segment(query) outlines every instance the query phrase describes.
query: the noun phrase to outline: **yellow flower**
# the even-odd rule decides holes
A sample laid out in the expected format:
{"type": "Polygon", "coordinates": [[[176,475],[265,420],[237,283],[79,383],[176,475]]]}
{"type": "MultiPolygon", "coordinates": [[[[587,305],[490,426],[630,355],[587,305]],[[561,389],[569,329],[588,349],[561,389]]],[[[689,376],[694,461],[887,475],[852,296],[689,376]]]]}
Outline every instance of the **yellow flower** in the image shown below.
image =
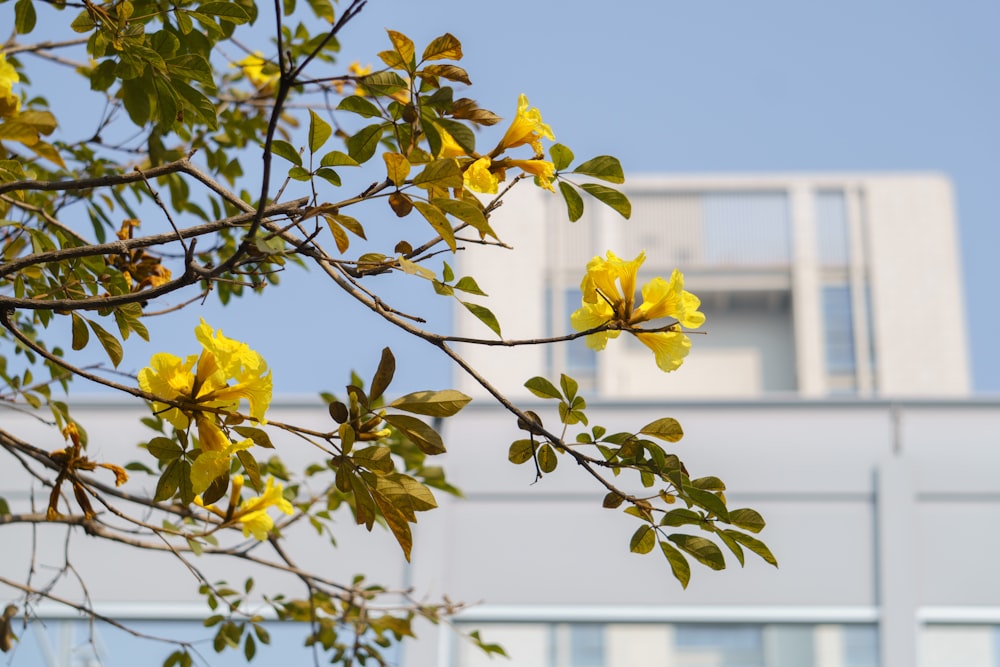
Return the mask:
{"type": "Polygon", "coordinates": [[[496,194],[498,191],[499,178],[490,171],[491,161],[489,157],[483,157],[474,161],[466,170],[463,177],[465,187],[473,191],[488,194],[496,194]]]}
{"type": "Polygon", "coordinates": [[[609,250],[606,258],[595,257],[587,264],[587,272],[581,284],[582,306],[571,315],[571,324],[578,332],[609,325],[608,330],[590,334],[585,338],[588,346],[596,350],[604,349],[608,339],[617,337],[621,329],[627,330],[653,351],[659,368],[666,372],[676,370],[688,354],[691,344],[690,339],[680,331],[681,327],[696,328],[705,322],[705,315],[698,311],[700,300],[692,294],[683,290],[683,274],[675,269],[669,282],[658,276],[642,287],[643,303],[634,309],[634,300],[638,269],[646,258],[642,251],[634,260],[624,261],[609,250]],[[676,321],[663,331],[647,331],[634,327],[638,324],[664,318],[672,318],[676,321]]]}
{"type": "Polygon", "coordinates": [[[497,147],[496,155],[504,150],[526,144],[531,144],[536,155],[541,155],[543,151],[540,139],[544,137],[550,140],[554,140],[554,136],[549,126],[542,122],[541,113],[537,108],[530,107],[526,96],[522,93],[519,97],[518,108],[516,116],[497,147]]]}
{"type": "Polygon", "coordinates": [[[278,73],[265,73],[264,70],[269,63],[263,58],[263,54],[256,50],[253,54],[249,55],[234,65],[241,68],[251,83],[259,89],[266,89],[271,87],[273,83],[280,78],[278,73]]]}
{"type": "Polygon", "coordinates": [[[202,320],[194,333],[204,349],[199,356],[191,355],[183,359],[167,353],[157,353],[151,358],[150,365],[139,372],[138,381],[142,390],[159,398],[181,404],[177,406],[158,401],[153,401],[153,410],[178,429],[187,429],[194,420],[200,443],[201,453],[193,463],[191,477],[195,493],[202,493],[215,478],[227,472],[232,457],[236,452],[251,447],[254,441],[248,439],[232,443],[220,425],[221,419],[216,410],[237,413],[244,398],[249,404],[249,416],[260,423],[266,423],[265,414],[272,398],[272,377],[263,358],[245,343],[228,338],[202,320]]]}
{"type": "MultiPolygon", "coordinates": [[[[198,357],[191,355],[183,360],[169,353],[157,353],[152,356],[149,367],[143,368],[138,375],[138,382],[141,389],[146,392],[170,400],[182,400],[191,397],[195,378],[192,369],[198,357]]],[[[178,429],[186,429],[190,422],[188,415],[179,409],[165,403],[153,402],[153,411],[161,416],[178,429]]]]}
{"type": "Polygon", "coordinates": [[[466,155],[466,151],[460,146],[451,134],[441,127],[436,127],[441,140],[441,147],[438,153],[438,158],[462,157],[466,155]]]}
{"type": "Polygon", "coordinates": [[[348,68],[349,72],[356,77],[363,77],[372,73],[372,65],[361,66],[360,61],[353,61],[348,68]]]}
{"type": "Polygon", "coordinates": [[[202,319],[200,324],[195,330],[196,336],[204,349],[198,361],[196,395],[195,400],[205,405],[233,411],[238,411],[240,399],[246,399],[249,403],[251,417],[262,423],[266,423],[264,416],[272,397],[272,377],[263,358],[245,343],[225,337],[220,330],[213,332],[212,328],[202,319]],[[230,379],[234,379],[237,383],[228,385],[230,379]]]}
{"type": "Polygon", "coordinates": [[[286,514],[292,514],[294,510],[293,506],[283,495],[283,486],[279,484],[275,485],[273,477],[268,477],[264,492],[258,497],[241,502],[237,508],[245,481],[243,475],[233,475],[229,505],[231,512],[226,512],[214,505],[204,505],[200,495],[195,498],[195,503],[226,521],[223,525],[230,525],[235,522],[241,524],[244,536],[252,535],[257,539],[263,541],[267,539],[268,533],[274,528],[274,522],[266,511],[271,507],[276,507],[286,514]]]}
{"type": "Polygon", "coordinates": [[[0,52],[0,118],[8,118],[17,114],[20,108],[20,97],[12,92],[12,88],[13,84],[19,82],[19,75],[12,65],[6,59],[6,54],[0,52]]]}
{"type": "MultiPolygon", "coordinates": [[[[348,66],[348,70],[351,75],[357,79],[362,78],[372,73],[372,65],[362,66],[359,61],[354,61],[348,66]]],[[[335,80],[334,87],[338,94],[342,94],[344,84],[343,80],[335,80]]],[[[354,95],[361,96],[365,96],[364,90],[355,83],[354,95]]]]}
{"type": "Polygon", "coordinates": [[[537,178],[539,186],[555,193],[555,190],[551,182],[554,177],[555,169],[554,164],[549,161],[533,159],[534,160],[507,160],[509,165],[520,169],[525,172],[533,175],[537,178]]]}
{"type": "Polygon", "coordinates": [[[669,282],[660,277],[655,278],[642,287],[643,303],[637,308],[630,319],[630,325],[666,317],[675,318],[684,328],[697,328],[705,322],[705,315],[697,310],[700,305],[700,299],[694,295],[683,290],[684,275],[675,268],[669,282]]]}
{"type": "Polygon", "coordinates": [[[231,442],[214,422],[210,419],[198,418],[197,423],[202,451],[192,464],[190,473],[193,491],[196,495],[203,493],[215,479],[229,472],[232,456],[239,451],[249,449],[253,444],[252,439],[245,439],[235,443],[231,442]]]}
{"type": "Polygon", "coordinates": [[[268,533],[274,528],[274,522],[267,512],[270,507],[275,507],[285,514],[291,515],[294,510],[293,506],[283,495],[283,486],[279,484],[275,485],[273,477],[268,477],[264,492],[258,497],[249,499],[241,503],[239,507],[233,514],[233,519],[240,523],[245,537],[252,534],[256,539],[263,541],[267,539],[268,533]]]}

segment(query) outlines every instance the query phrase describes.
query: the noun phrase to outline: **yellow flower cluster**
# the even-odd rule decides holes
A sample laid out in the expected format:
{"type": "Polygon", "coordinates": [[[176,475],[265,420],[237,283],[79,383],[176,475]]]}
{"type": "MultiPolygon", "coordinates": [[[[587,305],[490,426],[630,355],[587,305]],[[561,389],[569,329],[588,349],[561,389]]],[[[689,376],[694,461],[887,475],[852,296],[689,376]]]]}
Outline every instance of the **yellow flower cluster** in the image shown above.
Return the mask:
{"type": "Polygon", "coordinates": [[[273,477],[268,477],[264,491],[261,495],[241,502],[241,492],[245,482],[242,475],[234,475],[232,479],[232,489],[230,499],[231,512],[222,511],[214,505],[205,506],[202,502],[200,496],[195,499],[195,503],[204,507],[229,523],[240,523],[245,537],[252,535],[260,541],[266,540],[274,525],[273,520],[266,511],[273,506],[288,515],[293,513],[293,505],[283,496],[283,485],[274,483],[273,477]]]}
{"type": "Polygon", "coordinates": [[[653,351],[659,368],[666,372],[678,369],[691,348],[690,338],[681,332],[681,328],[695,329],[705,322],[705,315],[699,311],[700,301],[696,296],[683,290],[684,278],[680,271],[674,270],[669,281],[657,276],[642,287],[642,303],[637,308],[634,304],[638,269],[646,259],[643,251],[633,260],[627,262],[608,250],[607,258],[595,257],[587,264],[587,272],[582,282],[582,307],[571,315],[571,324],[578,332],[609,325],[610,329],[585,336],[588,346],[596,350],[603,350],[609,338],[616,338],[622,330],[627,330],[653,351]],[[637,328],[638,324],[670,317],[676,322],[667,325],[667,330],[651,332],[637,328]]]}
{"type": "Polygon", "coordinates": [[[248,439],[233,444],[221,427],[221,414],[237,412],[243,399],[248,402],[250,418],[265,424],[264,415],[270,403],[272,394],[272,377],[263,358],[244,343],[225,337],[220,330],[215,332],[203,319],[194,332],[203,349],[200,355],[190,355],[184,359],[168,353],[157,353],[150,359],[150,365],[139,372],[138,378],[140,389],[182,407],[154,401],[154,410],[178,429],[187,429],[193,421],[197,429],[202,452],[193,464],[191,476],[195,493],[204,492],[215,478],[227,472],[232,454],[254,444],[248,439]]]}
{"type": "MultiPolygon", "coordinates": [[[[348,67],[349,74],[356,80],[365,77],[372,73],[372,65],[361,66],[360,61],[354,61],[348,67]]],[[[337,94],[343,94],[345,83],[344,79],[336,79],[331,82],[337,94]]],[[[353,94],[361,97],[365,96],[365,91],[355,83],[355,89],[353,94]]]]}
{"type": "MultiPolygon", "coordinates": [[[[496,148],[487,156],[474,155],[474,160],[466,166],[464,174],[464,186],[470,190],[487,194],[497,194],[499,183],[506,179],[506,169],[517,168],[538,178],[539,186],[554,192],[551,181],[556,171],[552,162],[539,159],[544,153],[541,138],[555,139],[550,127],[542,121],[541,114],[537,108],[530,107],[527,97],[521,93],[519,97],[517,114],[496,148]],[[530,144],[535,153],[535,159],[520,160],[516,159],[494,159],[509,149],[530,144]]],[[[437,157],[462,157],[468,154],[446,130],[439,129],[442,144],[437,157]]]]}
{"type": "Polygon", "coordinates": [[[0,118],[9,118],[19,113],[21,100],[19,96],[13,93],[12,87],[14,83],[19,82],[19,75],[12,65],[7,61],[5,53],[0,53],[0,118]]]}
{"type": "Polygon", "coordinates": [[[260,90],[269,90],[280,77],[276,71],[273,73],[265,73],[264,70],[269,63],[263,57],[263,53],[256,51],[240,61],[236,62],[233,66],[238,67],[243,71],[252,84],[260,90]]]}

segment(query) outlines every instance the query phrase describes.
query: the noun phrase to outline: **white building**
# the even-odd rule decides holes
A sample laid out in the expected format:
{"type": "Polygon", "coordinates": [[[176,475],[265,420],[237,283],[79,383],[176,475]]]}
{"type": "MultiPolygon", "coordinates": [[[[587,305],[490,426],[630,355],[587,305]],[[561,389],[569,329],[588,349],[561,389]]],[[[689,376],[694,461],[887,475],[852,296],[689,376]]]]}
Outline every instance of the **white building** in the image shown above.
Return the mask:
{"type": "MultiPolygon", "coordinates": [[[[507,463],[507,445],[522,436],[510,416],[483,400],[444,424],[449,478],[467,493],[463,501],[439,497],[441,508],[419,518],[412,565],[406,565],[388,536],[357,535],[346,520],[338,537],[342,550],[330,576],[365,570],[380,582],[481,604],[458,618],[459,626],[505,645],[516,667],[1000,667],[1000,577],[992,576],[1000,535],[995,529],[1000,511],[1000,402],[971,399],[953,203],[948,182],[934,175],[793,175],[760,177],[655,177],[628,180],[633,216],[628,222],[591,199],[581,222],[567,223],[560,198],[535,190],[506,204],[496,223],[502,239],[518,248],[508,264],[501,253],[462,252],[456,274],[476,276],[509,339],[566,333],[587,259],[610,249],[629,259],[645,249],[644,278],[683,269],[688,289],[701,297],[708,320],[684,367],[669,375],[656,370],[650,351],[622,336],[596,356],[579,341],[554,347],[462,348],[471,364],[547,421],[550,408],[522,388],[528,376],[567,373],[580,380],[591,423],[625,431],[666,415],[679,418],[687,435],[675,448],[695,476],[715,474],[727,481],[730,507],[753,506],[770,522],[762,536],[781,561],[777,571],[748,555],[747,568],[713,572],[695,565],[690,587],[682,591],[662,558],[627,553],[634,520],[600,506],[603,492],[566,463],[533,486],[534,471],[507,463]]],[[[187,574],[175,567],[158,572],[151,589],[145,563],[112,561],[113,552],[96,548],[76,563],[104,610],[124,618],[196,620],[202,612],[187,574]]],[[[402,667],[477,667],[493,663],[447,629],[428,626],[397,655],[402,667]]],[[[99,451],[131,446],[147,436],[138,423],[143,407],[94,404],[77,409],[99,451]]],[[[325,423],[326,414],[314,404],[278,400],[268,416],[296,424],[325,423]]],[[[13,470],[0,471],[0,495],[25,500],[28,484],[13,470]]],[[[11,549],[0,555],[0,571],[22,577],[28,555],[11,549]]],[[[456,315],[456,334],[487,337],[490,331],[463,312],[456,315]]],[[[5,427],[31,437],[43,428],[26,417],[4,415],[5,427]]],[[[461,376],[454,386],[479,397],[484,391],[461,376]]],[[[55,554],[62,541],[52,535],[40,548],[55,554]]],[[[107,639],[109,656],[125,638],[107,639]]],[[[46,641],[57,645],[56,627],[55,622],[46,641]]]]}

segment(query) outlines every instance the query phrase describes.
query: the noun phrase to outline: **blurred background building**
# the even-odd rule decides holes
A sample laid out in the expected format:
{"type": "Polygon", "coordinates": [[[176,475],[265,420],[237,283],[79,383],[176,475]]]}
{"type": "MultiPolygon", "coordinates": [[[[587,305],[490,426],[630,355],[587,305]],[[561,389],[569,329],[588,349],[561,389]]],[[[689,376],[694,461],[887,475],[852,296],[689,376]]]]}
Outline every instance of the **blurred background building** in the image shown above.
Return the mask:
{"type": "MultiPolygon", "coordinates": [[[[442,508],[419,519],[412,564],[406,564],[388,535],[370,535],[342,521],[337,563],[312,562],[334,577],[365,570],[378,582],[480,604],[459,616],[457,627],[503,644],[519,667],[1000,667],[1000,578],[992,576],[1000,542],[995,526],[1000,494],[1000,401],[972,398],[952,189],[943,177],[924,174],[797,174],[768,176],[630,178],[631,221],[589,199],[583,219],[568,224],[560,198],[534,188],[504,205],[503,240],[517,248],[509,263],[474,246],[459,254],[456,275],[474,274],[510,339],[567,333],[587,260],[610,249],[626,259],[647,252],[639,283],[680,267],[708,318],[685,364],[673,374],[659,372],[648,349],[624,335],[596,355],[580,341],[554,346],[461,348],[470,364],[550,424],[553,410],[522,387],[529,376],[569,374],[580,382],[592,425],[630,431],[664,415],[679,419],[687,435],[674,447],[694,476],[717,475],[727,481],[729,507],[752,506],[770,522],[762,535],[781,563],[778,571],[749,555],[743,571],[731,557],[723,573],[695,566],[689,589],[682,591],[662,557],[627,552],[634,519],[601,507],[602,490],[567,463],[534,485],[534,468],[507,463],[506,445],[522,436],[510,416],[482,400],[444,423],[449,479],[465,491],[465,499],[438,498],[442,508]]],[[[144,619],[150,632],[198,631],[204,613],[192,580],[170,557],[121,563],[119,552],[97,545],[73,563],[98,597],[98,609],[125,619],[144,619]]],[[[103,628],[99,647],[82,640],[84,626],[63,609],[42,608],[51,620],[21,650],[19,664],[134,664],[133,640],[103,628]]],[[[138,423],[145,408],[96,401],[77,407],[97,456],[128,448],[149,436],[138,423]]],[[[403,667],[479,667],[495,663],[445,627],[427,627],[393,657],[403,667]]],[[[272,418],[307,425],[328,419],[315,401],[275,400],[272,418]]],[[[5,530],[56,562],[63,538],[19,525],[5,530]]],[[[1,494],[13,502],[30,500],[29,481],[14,470],[0,471],[1,494]]],[[[279,653],[260,653],[264,665],[293,659],[296,633],[274,628],[279,653]]],[[[19,549],[0,552],[0,569],[11,577],[27,572],[29,555],[19,549]]],[[[28,417],[4,415],[5,426],[25,437],[52,437],[28,417]]],[[[463,311],[455,316],[455,334],[486,338],[488,330],[463,311]]],[[[469,377],[457,376],[454,386],[477,397],[486,395],[469,377]]],[[[205,562],[210,577],[236,577],[205,562]]],[[[238,664],[220,658],[206,648],[212,664],[238,664]]]]}

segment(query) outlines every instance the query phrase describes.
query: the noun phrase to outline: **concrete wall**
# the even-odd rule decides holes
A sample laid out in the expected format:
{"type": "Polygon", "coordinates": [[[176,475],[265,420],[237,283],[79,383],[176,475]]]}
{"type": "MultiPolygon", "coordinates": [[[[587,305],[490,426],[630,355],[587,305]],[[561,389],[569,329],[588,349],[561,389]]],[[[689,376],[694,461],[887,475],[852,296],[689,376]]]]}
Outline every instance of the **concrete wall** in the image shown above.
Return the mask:
{"type": "MultiPolygon", "coordinates": [[[[661,416],[678,417],[688,435],[674,447],[694,476],[715,474],[727,481],[730,507],[751,506],[761,511],[769,524],[763,535],[782,565],[777,571],[749,555],[746,568],[714,573],[696,566],[689,589],[683,592],[660,557],[628,554],[628,540],[637,523],[631,517],[599,507],[603,492],[576,467],[562,461],[559,469],[535,485],[532,465],[514,466],[505,460],[509,441],[522,437],[510,418],[495,408],[473,404],[445,426],[449,450],[443,461],[451,481],[466,491],[461,501],[437,494],[442,508],[419,517],[411,566],[405,565],[397,547],[383,531],[369,535],[344,515],[334,531],[340,548],[332,553],[306,544],[311,528],[291,538],[299,560],[335,578],[366,572],[387,585],[413,585],[418,592],[481,604],[469,616],[480,620],[537,617],[559,620],[582,610],[590,620],[694,619],[801,622],[880,621],[884,667],[911,667],[916,663],[921,623],[1000,623],[1000,582],[992,574],[1000,539],[992,528],[1000,506],[1000,403],[996,402],[758,402],[594,403],[589,412],[591,421],[613,430],[633,430],[661,416]]],[[[86,579],[92,599],[123,614],[189,614],[198,609],[197,585],[173,557],[145,558],[118,547],[106,547],[78,532],[71,537],[74,564],[86,579]]],[[[108,404],[83,406],[75,412],[88,429],[94,458],[144,457],[133,445],[150,435],[138,422],[144,408],[108,404]]],[[[0,571],[15,579],[26,577],[33,536],[29,528],[12,527],[0,552],[0,571]]],[[[404,665],[447,665],[449,640],[439,628],[425,627],[420,641],[406,645],[404,665]]],[[[279,403],[272,408],[271,419],[323,427],[329,419],[320,405],[279,403]]],[[[66,528],[42,525],[34,536],[39,563],[60,566],[66,528]]],[[[16,508],[31,503],[31,483],[18,467],[0,469],[0,493],[16,508]]],[[[62,446],[36,420],[7,411],[3,428],[43,446],[62,446]]],[[[278,451],[294,469],[314,454],[300,442],[275,434],[278,451]]],[[[239,583],[245,573],[203,558],[197,561],[212,576],[239,583]]],[[[271,592],[293,580],[258,578],[258,591],[271,592]]],[[[548,405],[531,405],[548,424],[556,421],[548,405]]],[[[135,473],[130,488],[153,486],[135,473]]],[[[44,492],[34,488],[35,507],[44,507],[44,492]]],[[[68,578],[64,594],[79,593],[68,578]]]]}

